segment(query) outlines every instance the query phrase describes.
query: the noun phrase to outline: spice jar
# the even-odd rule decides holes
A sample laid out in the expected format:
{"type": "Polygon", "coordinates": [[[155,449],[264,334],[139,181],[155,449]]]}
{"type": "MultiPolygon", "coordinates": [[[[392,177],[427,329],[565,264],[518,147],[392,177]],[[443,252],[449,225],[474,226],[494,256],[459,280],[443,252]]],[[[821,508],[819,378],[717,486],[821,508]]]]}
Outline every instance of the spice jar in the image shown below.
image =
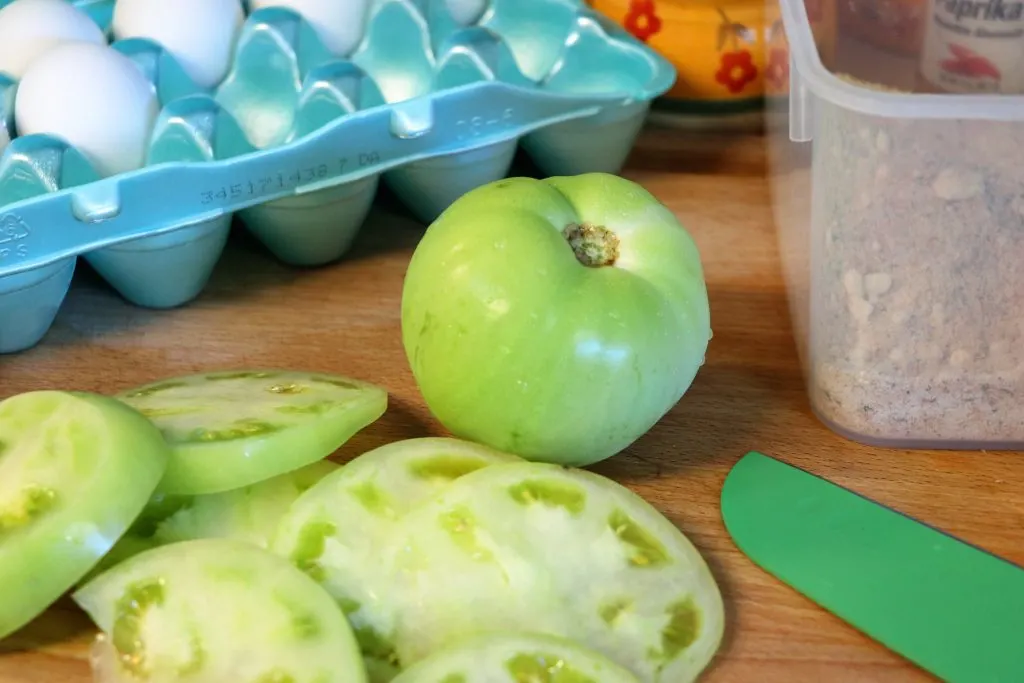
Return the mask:
{"type": "Polygon", "coordinates": [[[839,21],[843,35],[898,54],[916,57],[921,50],[928,7],[928,0],[839,0],[839,21]]]}
{"type": "Polygon", "coordinates": [[[972,2],[964,0],[931,0],[920,63],[918,90],[925,92],[1004,94],[1024,94],[1024,2],[1017,0],[989,0],[985,2],[972,2]]]}

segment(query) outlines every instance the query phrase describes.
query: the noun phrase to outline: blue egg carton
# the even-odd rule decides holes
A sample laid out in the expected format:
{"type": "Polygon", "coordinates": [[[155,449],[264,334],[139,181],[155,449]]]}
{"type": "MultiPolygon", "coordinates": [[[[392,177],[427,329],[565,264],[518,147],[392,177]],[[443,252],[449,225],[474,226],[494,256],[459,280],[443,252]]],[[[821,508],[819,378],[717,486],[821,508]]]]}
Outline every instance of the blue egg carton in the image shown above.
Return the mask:
{"type": "MultiPolygon", "coordinates": [[[[82,257],[128,301],[143,307],[170,308],[188,303],[203,290],[226,244],[233,215],[280,261],[295,266],[318,266],[344,257],[364,222],[381,181],[421,220],[429,223],[465,191],[506,176],[517,149],[522,148],[546,175],[568,175],[598,171],[618,173],[633,145],[653,99],[671,88],[677,74],[668,62],[578,0],[492,0],[480,20],[469,26],[459,25],[442,0],[375,0],[361,44],[348,56],[330,55],[311,26],[290,10],[274,7],[248,12],[229,75],[213,90],[200,89],[162,46],[144,39],[120,40],[112,46],[129,57],[156,87],[162,110],[150,140],[145,168],[102,179],[85,156],[52,135],[15,136],[0,159],[0,353],[13,353],[35,346],[47,333],[68,291],[78,257],[82,257]]],[[[13,106],[17,84],[0,76],[0,122],[14,131],[13,106]]],[[[109,32],[113,0],[79,0],[75,3],[109,32]]]]}

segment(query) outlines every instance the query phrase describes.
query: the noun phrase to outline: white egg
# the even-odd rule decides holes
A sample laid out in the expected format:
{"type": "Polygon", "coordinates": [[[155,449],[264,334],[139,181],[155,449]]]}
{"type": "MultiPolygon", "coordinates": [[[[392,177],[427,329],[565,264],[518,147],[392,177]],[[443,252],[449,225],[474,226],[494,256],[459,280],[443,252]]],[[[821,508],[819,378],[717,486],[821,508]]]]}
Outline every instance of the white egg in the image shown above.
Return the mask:
{"type": "Polygon", "coordinates": [[[65,0],[16,0],[0,10],[0,71],[16,79],[20,79],[33,60],[57,46],[70,42],[86,42],[99,45],[107,43],[104,33],[88,16],[65,0]]]}
{"type": "Polygon", "coordinates": [[[484,13],[489,3],[489,0],[446,0],[448,10],[458,23],[462,25],[468,25],[476,23],[484,13]]]}
{"type": "Polygon", "coordinates": [[[114,10],[112,28],[115,39],[146,38],[155,41],[176,58],[193,81],[203,88],[213,87],[223,80],[231,64],[235,45],[245,18],[240,0],[118,0],[114,10]]]}
{"type": "Polygon", "coordinates": [[[356,48],[362,39],[364,33],[367,15],[373,0],[251,0],[250,7],[254,10],[270,7],[283,7],[293,10],[301,16],[313,27],[328,50],[339,56],[346,56],[356,48]]]}
{"type": "Polygon", "coordinates": [[[107,176],[136,169],[144,165],[150,135],[159,111],[159,103],[153,86],[131,60],[109,46],[86,43],[72,43],[55,48],[33,62],[21,81],[15,99],[16,126],[20,135],[47,133],[61,138],[84,154],[102,175],[107,176]]]}

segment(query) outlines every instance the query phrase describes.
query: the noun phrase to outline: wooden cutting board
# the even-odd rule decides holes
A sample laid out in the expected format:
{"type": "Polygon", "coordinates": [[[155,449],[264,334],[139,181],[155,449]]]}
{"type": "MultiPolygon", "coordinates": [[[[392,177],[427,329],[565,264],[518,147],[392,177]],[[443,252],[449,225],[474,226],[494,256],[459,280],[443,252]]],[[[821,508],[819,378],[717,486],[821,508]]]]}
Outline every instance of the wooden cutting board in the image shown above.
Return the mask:
{"type": "MultiPolygon", "coordinates": [[[[1019,453],[909,452],[864,447],[837,437],[812,416],[801,380],[771,223],[763,139],[647,130],[623,175],[640,182],[673,209],[694,235],[702,251],[708,280],[715,337],[696,383],[673,412],[628,451],[594,469],[623,482],[653,503],[689,535],[706,555],[727,596],[727,635],[718,658],[703,680],[711,683],[908,683],[931,679],[754,567],[734,546],[722,526],[718,503],[721,484],[735,460],[755,448],[807,468],[1015,561],[1024,564],[1024,460],[1019,453]]],[[[206,292],[192,304],[174,311],[151,312],[128,305],[83,268],[50,335],[33,351],[0,358],[0,396],[43,387],[110,392],[165,376],[239,366],[281,366],[346,373],[380,383],[392,393],[389,412],[337,454],[341,460],[394,439],[443,433],[427,412],[412,380],[400,343],[399,308],[403,272],[422,227],[384,197],[365,228],[353,254],[335,266],[305,271],[282,267],[245,239],[234,239],[206,292]]],[[[86,653],[93,631],[87,618],[64,601],[20,633],[0,644],[0,683],[90,683],[86,653]]]]}

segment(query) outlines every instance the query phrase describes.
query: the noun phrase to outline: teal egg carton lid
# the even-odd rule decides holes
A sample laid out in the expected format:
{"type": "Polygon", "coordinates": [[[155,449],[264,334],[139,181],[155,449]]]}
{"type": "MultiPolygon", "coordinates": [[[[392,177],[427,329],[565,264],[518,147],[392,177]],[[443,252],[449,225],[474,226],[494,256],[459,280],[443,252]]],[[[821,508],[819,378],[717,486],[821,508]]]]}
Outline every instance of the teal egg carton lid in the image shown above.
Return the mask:
{"type": "MultiPolygon", "coordinates": [[[[51,327],[69,288],[78,258],[82,257],[124,298],[140,307],[169,308],[187,304],[203,290],[224,248],[234,215],[278,259],[293,266],[318,266],[344,257],[366,218],[381,181],[419,218],[428,224],[464,192],[506,176],[517,149],[523,149],[547,176],[619,171],[632,148],[653,99],[670,89],[677,75],[670,63],[579,0],[491,0],[475,23],[459,25],[444,0],[374,0],[360,44],[348,55],[331,55],[310,25],[292,10],[272,6],[247,13],[227,78],[210,90],[195,85],[174,57],[155,42],[137,38],[114,41],[112,47],[130,58],[155,87],[161,106],[143,169],[103,178],[84,155],[54,135],[14,135],[0,158],[0,353],[20,352],[37,344],[51,327]]],[[[0,75],[0,133],[12,132],[17,83],[0,75]]],[[[114,5],[112,0],[80,0],[75,3],[108,32],[114,5]]]]}

